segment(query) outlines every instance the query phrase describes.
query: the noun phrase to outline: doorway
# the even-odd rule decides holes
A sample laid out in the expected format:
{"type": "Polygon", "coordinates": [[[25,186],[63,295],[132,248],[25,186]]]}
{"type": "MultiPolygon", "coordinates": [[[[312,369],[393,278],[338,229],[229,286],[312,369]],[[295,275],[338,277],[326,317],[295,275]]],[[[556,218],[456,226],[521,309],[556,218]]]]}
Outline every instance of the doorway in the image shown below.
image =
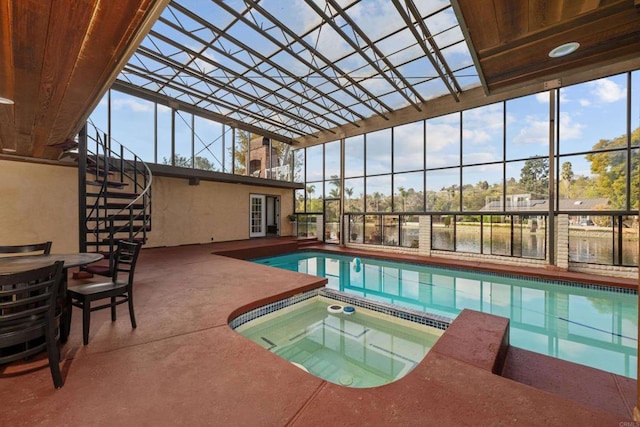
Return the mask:
{"type": "Polygon", "coordinates": [[[279,196],[275,196],[252,194],[250,196],[250,230],[249,237],[279,236],[280,228],[280,200],[279,196]]]}
{"type": "Polygon", "coordinates": [[[324,239],[325,243],[336,244],[340,244],[340,199],[324,199],[324,239]]]}

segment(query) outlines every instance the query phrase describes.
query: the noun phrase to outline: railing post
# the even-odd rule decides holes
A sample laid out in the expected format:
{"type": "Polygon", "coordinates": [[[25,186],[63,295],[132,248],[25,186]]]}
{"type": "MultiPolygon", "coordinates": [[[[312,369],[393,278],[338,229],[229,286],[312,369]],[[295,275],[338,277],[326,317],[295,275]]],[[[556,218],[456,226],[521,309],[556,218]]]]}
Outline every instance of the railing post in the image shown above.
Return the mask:
{"type": "Polygon", "coordinates": [[[87,243],[86,234],[87,228],[86,221],[87,209],[86,202],[87,198],[86,193],[87,157],[87,127],[86,124],[81,128],[78,138],[78,200],[79,238],[79,252],[87,252],[87,243]]]}

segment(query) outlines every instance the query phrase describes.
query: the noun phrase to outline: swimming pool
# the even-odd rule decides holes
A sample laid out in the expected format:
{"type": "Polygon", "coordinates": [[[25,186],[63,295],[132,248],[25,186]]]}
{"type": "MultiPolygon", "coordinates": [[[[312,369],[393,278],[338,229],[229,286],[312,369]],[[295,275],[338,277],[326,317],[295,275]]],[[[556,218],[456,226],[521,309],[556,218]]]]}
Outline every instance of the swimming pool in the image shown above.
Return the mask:
{"type": "Polygon", "coordinates": [[[230,325],[237,332],[309,373],[333,383],[348,387],[361,388],[374,387],[390,383],[405,376],[421,361],[444,331],[436,328],[386,315],[361,307],[346,306],[355,311],[351,314],[344,313],[344,307],[337,301],[317,294],[309,298],[270,312],[264,308],[257,309],[256,317],[238,326],[235,318],[230,325]]]}
{"type": "Polygon", "coordinates": [[[258,263],[328,278],[328,287],[342,292],[442,316],[454,318],[465,308],[510,318],[510,343],[518,347],[633,378],[637,378],[637,295],[631,291],[608,289],[597,286],[573,285],[565,282],[555,283],[548,280],[527,279],[414,264],[362,258],[357,263],[353,257],[319,252],[302,252],[253,260],[258,263]]]}

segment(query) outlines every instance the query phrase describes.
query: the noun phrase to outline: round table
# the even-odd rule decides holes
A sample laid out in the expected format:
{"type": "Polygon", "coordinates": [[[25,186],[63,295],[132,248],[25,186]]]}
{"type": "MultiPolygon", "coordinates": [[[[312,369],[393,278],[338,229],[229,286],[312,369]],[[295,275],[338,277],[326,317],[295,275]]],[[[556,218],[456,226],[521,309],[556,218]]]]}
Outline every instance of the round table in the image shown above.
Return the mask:
{"type": "Polygon", "coordinates": [[[68,253],[66,254],[28,255],[5,257],[0,257],[0,274],[8,274],[21,272],[41,267],[52,264],[57,261],[64,261],[65,274],[68,268],[86,265],[103,259],[103,255],[96,253],[68,253]]]}

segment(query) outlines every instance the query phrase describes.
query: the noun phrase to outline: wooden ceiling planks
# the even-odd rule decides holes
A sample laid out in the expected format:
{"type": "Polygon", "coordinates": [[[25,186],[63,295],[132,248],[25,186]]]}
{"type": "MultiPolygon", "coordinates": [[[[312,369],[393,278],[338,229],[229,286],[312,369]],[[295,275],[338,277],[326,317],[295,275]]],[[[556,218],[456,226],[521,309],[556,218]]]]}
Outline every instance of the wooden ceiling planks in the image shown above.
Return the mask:
{"type": "Polygon", "coordinates": [[[472,48],[476,53],[476,65],[480,70],[487,93],[521,84],[558,78],[576,70],[623,60],[637,54],[640,50],[640,10],[634,7],[633,0],[516,0],[480,0],[457,0],[457,7],[471,39],[472,48]],[[547,53],[554,48],[569,41],[578,41],[581,45],[579,50],[568,57],[560,58],[550,58],[547,53]],[[485,28],[489,28],[490,37],[483,34],[485,28]]]}
{"type": "Polygon", "coordinates": [[[43,69],[40,81],[39,96],[32,135],[33,141],[33,157],[44,157],[45,145],[49,138],[52,127],[58,115],[62,100],[69,87],[70,77],[78,63],[83,62],[80,53],[83,45],[96,8],[99,4],[94,0],[56,0],[50,12],[46,46],[44,54],[43,69]],[[73,25],[68,24],[73,21],[73,25]]]}
{"type": "Polygon", "coordinates": [[[70,80],[69,87],[60,109],[59,117],[52,129],[48,143],[54,143],[65,140],[70,135],[76,134],[101,96],[108,81],[112,81],[119,70],[114,70],[114,66],[122,61],[124,57],[130,55],[131,45],[148,14],[154,7],[165,8],[163,2],[157,2],[153,0],[132,0],[125,2],[111,2],[109,8],[105,8],[96,16],[87,36],[87,43],[81,54],[82,60],[78,63],[70,80]]]}
{"type": "Polygon", "coordinates": [[[14,62],[14,123],[14,136],[18,155],[30,156],[32,152],[32,134],[34,130],[34,119],[37,109],[37,104],[44,57],[51,2],[35,0],[13,1],[12,19],[13,27],[12,47],[14,62]]]}
{"type": "Polygon", "coordinates": [[[0,18],[2,23],[0,47],[0,96],[13,96],[15,105],[0,105],[0,147],[16,148],[16,155],[31,157],[57,158],[60,150],[46,145],[60,142],[75,135],[103,94],[135,48],[135,43],[140,41],[169,0],[131,0],[123,1],[101,0],[3,0],[0,5],[0,18]]]}
{"type": "MultiPolygon", "coordinates": [[[[11,14],[12,2],[8,0],[0,3],[0,59],[0,97],[14,100],[14,75],[13,73],[14,65],[11,39],[12,37],[12,27],[11,14]]],[[[15,150],[15,142],[13,130],[14,116],[13,111],[13,105],[4,104],[0,104],[0,123],[7,123],[11,126],[0,126],[0,149],[8,149],[15,150]]]]}

